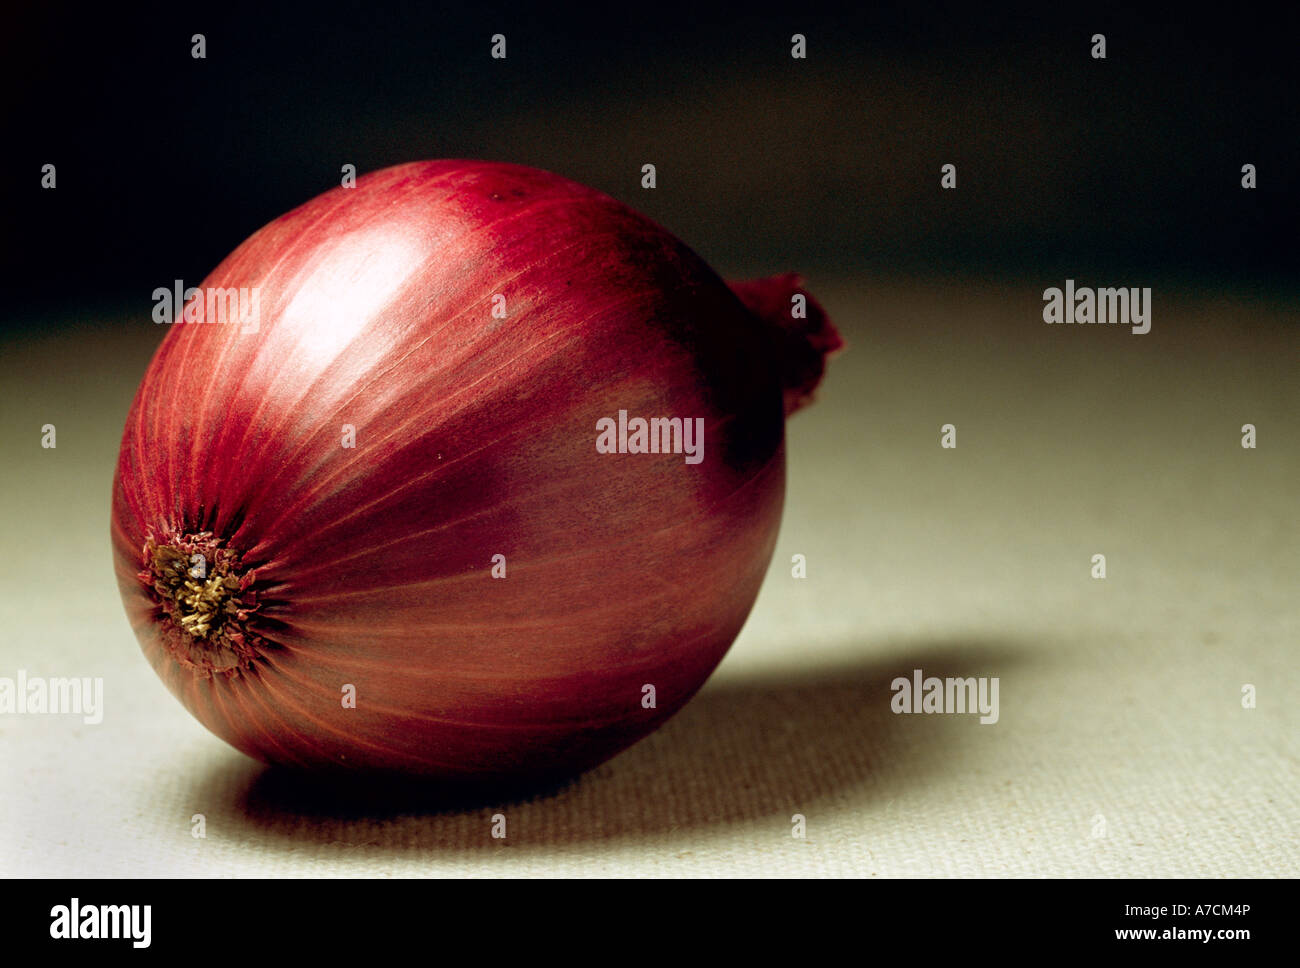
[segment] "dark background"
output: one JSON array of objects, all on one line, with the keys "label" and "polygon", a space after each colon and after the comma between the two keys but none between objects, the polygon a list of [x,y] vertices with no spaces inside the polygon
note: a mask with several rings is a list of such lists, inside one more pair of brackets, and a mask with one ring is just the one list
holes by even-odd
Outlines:
[{"label": "dark background", "polygon": [[[268,4],[85,12],[59,4],[13,13],[3,41],[6,212],[3,263],[10,323],[33,311],[136,301],[147,314],[153,288],[179,278],[196,285],[235,246],[267,221],[337,184],[345,162],[365,171],[414,159],[457,156],[507,160],[549,169],[609,192],[663,223],[728,276],[792,269],[998,276],[1053,281],[1107,271],[1103,284],[1292,289],[1296,279],[1296,13],[1280,6],[1221,5],[1216,12],[1149,15],[1091,5],[1033,4],[996,11],[898,4],[867,10],[619,2],[580,6],[313,4],[293,11]],[[659,169],[656,190],[640,189],[640,166],[650,161]],[[957,165],[958,190],[939,190],[940,165]],[[808,60],[789,57],[794,31],[808,35]],[[508,59],[491,60],[489,37],[507,35]],[[40,189],[40,167],[57,164],[58,189]],[[1256,164],[1259,188],[1244,192],[1239,168]],[[207,35],[207,60],[189,56],[194,32]],[[1092,60],[1090,36],[1107,36],[1107,60]]]}]

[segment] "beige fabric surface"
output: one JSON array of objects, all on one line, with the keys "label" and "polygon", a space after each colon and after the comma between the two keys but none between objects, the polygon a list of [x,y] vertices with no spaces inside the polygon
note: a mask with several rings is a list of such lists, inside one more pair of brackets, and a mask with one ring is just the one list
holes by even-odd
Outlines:
[{"label": "beige fabric surface", "polygon": [[[660,732],[579,780],[526,801],[439,809],[417,802],[358,805],[322,797],[245,758],[197,725],[145,664],[123,615],[109,562],[108,520],[111,473],[126,409],[160,331],[143,313],[83,319],[62,335],[15,337],[3,343],[3,554],[0,558],[0,675],[103,676],[106,714],[98,726],[70,717],[0,715],[0,873],[26,875],[629,876],[854,875],[1296,876],[1300,869],[1300,727],[1296,545],[1300,335],[1293,305],[1239,294],[1183,294],[1154,282],[1152,331],[1043,325],[1041,289],[1062,279],[992,285],[969,280],[811,279],[851,345],[833,364],[818,405],[790,420],[788,505],[774,563],[748,624],[703,693]],[[920,667],[927,676],[999,676],[1000,722],[981,726],[973,716],[892,714],[890,681]],[[939,448],[942,424],[957,425],[958,449]],[[1258,426],[1258,449],[1240,447],[1242,423]],[[57,425],[57,450],[40,449],[42,424]],[[492,814],[507,816],[507,839],[491,838]],[[807,579],[790,577],[793,554],[807,556]],[[1095,553],[1106,554],[1108,578],[1089,576]],[[1257,687],[1257,708],[1242,708],[1242,685]],[[791,837],[793,814],[806,817],[806,839]],[[206,817],[206,838],[191,836],[192,815]]]}]

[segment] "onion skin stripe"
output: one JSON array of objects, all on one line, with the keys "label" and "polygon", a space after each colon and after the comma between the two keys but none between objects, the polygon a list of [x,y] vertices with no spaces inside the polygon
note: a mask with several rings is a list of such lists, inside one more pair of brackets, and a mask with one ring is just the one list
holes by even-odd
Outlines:
[{"label": "onion skin stripe", "polygon": [[[473,683],[536,684],[550,681],[558,687],[566,685],[567,679],[522,678],[516,674],[492,675],[477,668],[472,675],[456,672],[454,668],[434,668],[426,671],[412,672],[404,670],[402,663],[396,661],[380,663],[368,658],[343,658],[325,650],[319,650],[307,656],[314,665],[337,667],[345,664],[350,672],[390,672],[414,679],[425,678],[464,685]],[[633,663],[583,669],[587,674],[618,671],[631,672],[641,668],[651,667],[652,657],[648,657],[644,667]],[[716,635],[714,630],[684,639],[679,647],[683,649]],[[263,660],[282,676],[289,677],[282,664],[276,663],[272,655]],[[481,723],[432,717],[429,721],[434,721],[470,725],[481,725]],[[325,693],[334,701],[333,693]]]},{"label": "onion skin stripe", "polygon": [[[446,474],[450,467],[503,443],[505,438],[493,438],[477,448],[433,468],[423,477],[408,480],[394,490],[377,497],[369,504],[355,508],[351,515],[361,515],[375,506],[407,489],[419,487]],[[418,411],[384,437],[377,439],[370,449],[379,450],[384,443],[401,436],[412,426],[428,426],[428,415],[442,412],[439,405],[461,394],[462,390],[430,405],[428,411]],[[555,333],[525,350],[520,354],[481,377],[475,385],[517,362],[545,343],[563,334]],[[350,466],[341,466],[324,479],[314,482],[317,486],[314,493],[318,493],[329,484],[351,472]],[[269,527],[273,529],[292,514],[311,507],[311,501],[304,501],[297,505],[285,508],[280,517],[272,520]],[[368,456],[367,451],[359,451],[352,460],[361,462]],[[444,416],[444,422],[457,415],[462,411],[454,411]],[[528,428],[525,424],[523,428],[515,428],[515,432],[526,432]]]},{"label": "onion skin stripe", "polygon": [[366,740],[355,733],[350,733],[334,727],[321,717],[313,714],[307,709],[294,702],[287,696],[278,695],[276,690],[269,683],[265,683],[264,688],[269,697],[279,699],[281,706],[299,712],[304,719],[315,724],[320,730],[349,740],[351,744],[359,744],[364,747],[416,763],[433,762],[414,754],[392,747]]},{"label": "onion skin stripe", "polygon": [[[370,555],[404,542],[430,536],[465,523],[477,516],[493,510],[489,506],[466,517],[443,523],[425,530],[401,536],[382,544],[366,546],[314,568],[296,569],[295,573],[300,578],[310,575],[316,571]],[[620,544],[606,544],[604,549],[616,551],[645,544],[647,539],[667,535],[680,530],[697,530],[700,522],[688,519],[639,535]],[[569,553],[541,558],[531,558],[514,567],[518,570],[585,560],[587,556],[579,553]],[[772,470],[771,464],[781,458],[782,454],[776,454],[770,463],[752,477],[744,480],[710,510],[716,511],[754,485],[755,480]],[[402,587],[421,587],[470,580],[482,580],[480,575],[451,574],[430,578],[427,582],[405,583]],[[353,592],[331,592],[327,597],[331,599],[371,591],[366,589]],[[572,488],[562,482],[552,492],[561,492]],[[303,602],[313,601],[311,597],[296,597],[296,601]],[[701,519],[708,519],[702,513]]]},{"label": "onion skin stripe", "polygon": [[[519,730],[533,732],[561,731],[572,727],[567,723],[532,723],[516,721],[508,723],[496,723],[484,720],[466,720],[411,711],[366,699],[367,710],[390,715],[401,719],[440,725],[447,725],[479,729],[496,729],[506,731]],[[316,691],[332,704],[338,702],[338,697],[316,684],[290,675],[281,669],[279,674],[305,691]],[[602,725],[621,722],[627,719],[627,714],[589,719],[583,721],[593,725]]]},{"label": "onion skin stripe", "polygon": [[[274,439],[279,433],[285,422],[295,409],[310,397],[312,391],[326,380],[323,372],[317,382],[308,386],[298,399],[291,401],[289,407],[285,409],[284,418],[280,424],[269,431],[268,436]],[[346,206],[347,197],[343,196],[338,204],[301,233],[299,246],[307,245],[314,234],[313,230],[336,216],[338,211]],[[216,381],[219,373],[223,370],[231,349],[235,344],[236,340],[227,340],[222,353],[209,379],[209,383],[201,395],[201,399],[206,402],[211,396],[211,388]],[[253,358],[243,370],[243,375],[235,389],[235,396],[242,396],[252,371],[252,364],[259,355],[255,353]],[[369,325],[359,328],[353,339],[339,349],[333,359],[340,359],[356,341],[365,337],[369,329]],[[389,372],[400,368],[402,360],[416,352],[423,345],[433,338],[432,333],[391,365]],[[285,264],[294,250],[291,249],[284,254],[262,278],[263,284],[272,277],[275,271]],[[236,444],[230,446],[236,452],[244,451],[247,440],[246,433]],[[460,315],[467,315],[470,311],[467,305],[461,313],[451,318],[443,329],[448,329]],[[260,409],[253,413],[249,425],[255,425],[261,413]],[[472,235],[475,231],[469,231],[455,241],[459,242]],[[371,221],[378,221],[382,214],[377,212],[372,217]],[[383,308],[378,308],[370,321],[383,312]],[[403,296],[400,292],[394,296],[394,302]],[[222,444],[224,439],[218,436],[218,446]],[[191,450],[191,462],[197,458]],[[380,374],[374,382],[378,382],[383,374]],[[454,367],[454,363],[448,366],[449,371]],[[353,231],[359,231],[360,227]]]},{"label": "onion skin stripe", "polygon": [[[189,688],[204,695],[215,712],[223,718],[233,732],[245,732],[251,727],[264,737],[265,742],[254,747],[260,749],[268,745],[280,752],[279,761],[304,766],[312,761],[308,758],[303,758],[293,751],[289,744],[277,741],[269,725],[278,722],[287,736],[295,734],[290,721],[279,715],[273,706],[261,701],[252,690],[223,690],[212,687],[210,680],[196,680]],[[223,697],[223,693],[228,694],[228,700],[241,708],[241,717],[237,719],[226,706],[227,698]],[[252,715],[246,704],[256,702],[261,715]],[[318,753],[324,753],[323,748],[318,748]],[[299,735],[299,742],[305,739]]]}]

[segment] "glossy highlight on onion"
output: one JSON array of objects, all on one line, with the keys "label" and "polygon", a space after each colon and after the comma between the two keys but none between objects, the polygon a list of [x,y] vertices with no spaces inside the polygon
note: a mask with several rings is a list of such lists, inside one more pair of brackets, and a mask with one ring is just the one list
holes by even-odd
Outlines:
[{"label": "glossy highlight on onion", "polygon": [[[440,160],[388,168],[320,196],[262,228],[220,264],[169,328],[129,412],[113,487],[112,529],[115,569],[126,610],[146,657],[171,692],[210,730],[250,756],[289,766],[415,775],[449,781],[551,777],[590,768],[648,734],[688,701],[720,661],[750,612],[774,548],[784,495],[784,418],[808,399],[840,337],[795,275],[729,286],[673,236],[622,204],[593,190],[543,171],[499,163]],[[660,452],[598,449],[598,422],[624,418],[700,420],[703,459],[688,464],[663,423]],[[256,291],[255,318],[214,320],[207,292]]]}]

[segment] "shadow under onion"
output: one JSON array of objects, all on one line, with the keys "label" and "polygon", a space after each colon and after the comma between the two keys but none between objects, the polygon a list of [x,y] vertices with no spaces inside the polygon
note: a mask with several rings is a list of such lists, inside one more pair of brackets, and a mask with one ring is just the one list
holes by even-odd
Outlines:
[{"label": "shadow under onion", "polygon": [[788,825],[790,814],[818,806],[855,805],[953,768],[952,730],[975,727],[969,716],[898,717],[890,710],[891,681],[921,667],[927,676],[1005,676],[1010,668],[1030,660],[1030,648],[976,640],[907,644],[857,664],[807,675],[721,682],[706,688],[666,726],[611,761],[579,776],[541,786],[458,789],[365,778],[318,778],[240,758],[227,761],[204,778],[197,793],[229,824],[246,827],[262,844],[298,850],[306,843],[328,851],[369,849],[382,857],[422,850],[454,852],[501,847],[489,834],[492,814],[502,812],[509,818],[509,846],[543,848],[660,835],[771,818]]}]

